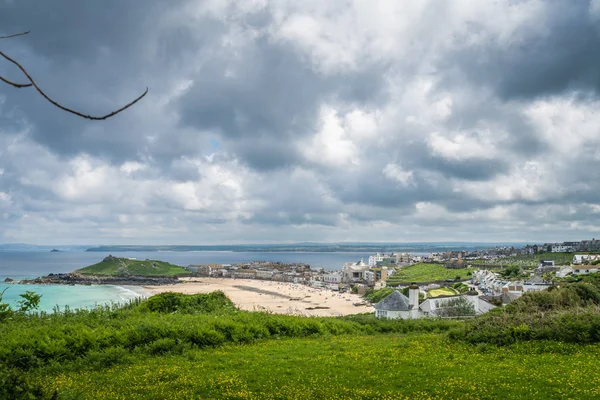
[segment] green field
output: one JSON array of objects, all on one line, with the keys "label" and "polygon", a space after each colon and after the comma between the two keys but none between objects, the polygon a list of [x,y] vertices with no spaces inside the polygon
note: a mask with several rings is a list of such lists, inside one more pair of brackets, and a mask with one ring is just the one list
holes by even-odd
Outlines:
[{"label": "green field", "polygon": [[458,294],[456,291],[450,288],[442,287],[443,288],[435,289],[428,291],[428,297],[434,297],[432,298],[443,296],[453,296]]},{"label": "green field", "polygon": [[573,259],[573,254],[585,254],[583,253],[538,253],[540,254],[526,255],[521,255],[513,257],[508,257],[498,258],[491,260],[469,260],[468,263],[472,265],[483,265],[506,266],[517,265],[523,267],[537,267],[540,260],[554,260],[556,265],[570,265]]},{"label": "green field", "polygon": [[85,398],[102,399],[183,399],[206,398],[242,399],[403,399],[461,398],[480,399],[598,398],[600,394],[600,371],[596,367],[600,359],[600,345],[571,345],[543,342],[522,344],[503,348],[452,343],[439,334],[421,334],[415,335],[383,335],[273,340],[247,345],[239,345],[222,348],[190,351],[183,355],[158,357],[139,356],[136,360],[100,371],[90,370],[61,372],[44,378],[46,387],[58,390],[63,399]]},{"label": "green field", "polygon": [[179,266],[166,262],[154,260],[132,260],[125,258],[120,258],[109,256],[99,263],[74,271],[86,275],[132,276],[181,276],[190,275],[190,272]]},{"label": "green field", "polygon": [[443,281],[447,279],[453,279],[459,276],[461,280],[468,279],[467,273],[471,271],[467,268],[457,269],[449,269],[440,264],[419,263],[411,266],[405,267],[397,270],[386,282],[388,286],[396,286],[400,284],[405,284],[436,281]]}]

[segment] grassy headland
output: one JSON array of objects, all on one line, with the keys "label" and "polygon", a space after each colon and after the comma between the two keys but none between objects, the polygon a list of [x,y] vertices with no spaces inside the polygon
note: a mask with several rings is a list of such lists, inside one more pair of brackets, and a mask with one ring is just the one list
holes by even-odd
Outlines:
[{"label": "grassy headland", "polygon": [[179,266],[162,261],[152,260],[134,260],[126,258],[121,258],[108,256],[102,262],[74,271],[84,275],[109,276],[185,276],[190,275],[190,272]]}]

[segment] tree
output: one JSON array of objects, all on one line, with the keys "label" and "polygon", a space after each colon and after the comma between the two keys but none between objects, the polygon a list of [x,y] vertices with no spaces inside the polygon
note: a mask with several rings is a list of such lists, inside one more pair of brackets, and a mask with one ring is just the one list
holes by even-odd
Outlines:
[{"label": "tree", "polygon": [[[0,50],[0,56],[17,67],[27,79],[27,83],[20,83],[14,82],[0,75],[0,81],[19,89],[32,87],[44,98],[49,102],[60,109],[67,112],[88,120],[105,120],[114,116],[134,105],[148,93],[148,88],[138,97],[124,106],[101,116],[94,116],[86,114],[64,106],[53,99],[43,91],[23,66],[18,62]],[[26,32],[18,33],[4,36],[0,36],[0,39],[8,39],[23,36],[29,34],[30,30]]]},{"label": "tree", "polygon": [[453,317],[474,316],[476,313],[474,306],[470,301],[465,298],[461,296],[454,299],[449,300],[438,309],[437,314],[442,317]]},{"label": "tree", "polygon": [[521,268],[517,265],[512,265],[505,267],[500,273],[501,276],[507,279],[516,278],[520,276],[521,274]]}]

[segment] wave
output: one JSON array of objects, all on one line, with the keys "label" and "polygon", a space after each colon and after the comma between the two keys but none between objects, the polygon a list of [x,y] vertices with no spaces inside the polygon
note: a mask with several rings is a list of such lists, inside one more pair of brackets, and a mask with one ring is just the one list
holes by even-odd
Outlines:
[{"label": "wave", "polygon": [[120,286],[114,285],[113,287],[118,290],[120,290],[118,294],[121,300],[126,301],[139,297],[146,298],[150,296],[150,293],[143,288],[138,286]]}]

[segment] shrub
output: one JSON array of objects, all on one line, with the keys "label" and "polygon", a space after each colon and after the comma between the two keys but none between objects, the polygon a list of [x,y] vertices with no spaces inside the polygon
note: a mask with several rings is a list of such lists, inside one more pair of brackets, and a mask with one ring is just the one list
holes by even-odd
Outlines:
[{"label": "shrub", "polygon": [[12,368],[0,367],[0,399],[22,400],[55,399],[57,394],[44,389],[42,385],[34,381],[29,375],[23,374],[23,372]]}]

